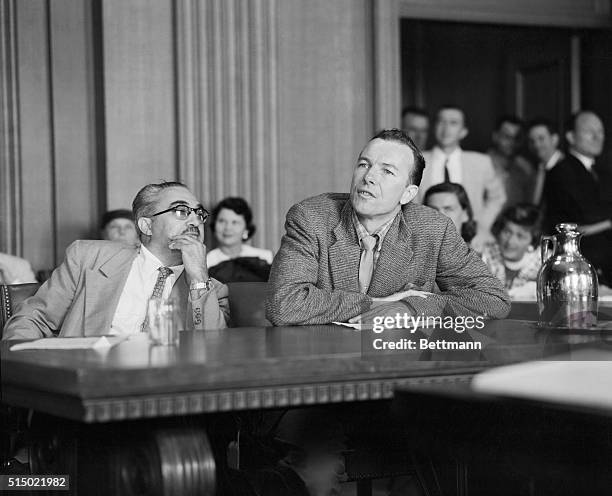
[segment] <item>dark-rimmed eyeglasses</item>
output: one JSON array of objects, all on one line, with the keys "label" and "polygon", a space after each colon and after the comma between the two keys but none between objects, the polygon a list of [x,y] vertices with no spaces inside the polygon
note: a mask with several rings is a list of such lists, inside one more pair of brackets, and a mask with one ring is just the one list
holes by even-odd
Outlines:
[{"label": "dark-rimmed eyeglasses", "polygon": [[186,205],[177,205],[167,209],[151,215],[151,217],[158,216],[165,213],[172,211],[177,219],[186,220],[193,211],[201,222],[205,223],[210,214],[207,210],[202,207],[198,207],[192,208]]}]

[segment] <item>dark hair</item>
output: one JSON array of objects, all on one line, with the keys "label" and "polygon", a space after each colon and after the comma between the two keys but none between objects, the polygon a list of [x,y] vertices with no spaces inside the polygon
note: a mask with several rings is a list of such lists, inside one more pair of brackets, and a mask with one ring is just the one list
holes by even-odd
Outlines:
[{"label": "dark hair", "polygon": [[534,247],[538,245],[541,232],[541,218],[539,208],[532,204],[526,203],[520,203],[505,208],[498,216],[491,229],[492,234],[497,237],[504,228],[508,221],[529,229],[532,236],[532,241],[531,243]]},{"label": "dark hair", "polygon": [[117,209],[115,210],[111,210],[104,213],[101,219],[100,225],[100,229],[104,230],[109,223],[114,220],[120,218],[129,220],[133,222],[133,216],[132,211],[125,209]]},{"label": "dark hair", "polygon": [[440,106],[437,110],[435,115],[436,117],[436,122],[439,118],[439,115],[441,111],[448,110],[456,110],[460,112],[462,114],[463,122],[464,127],[467,127],[467,118],[466,113],[462,107],[451,103],[447,103]]},{"label": "dark hair", "polygon": [[148,236],[140,230],[138,223],[138,219],[142,217],[150,217],[154,212],[154,208],[157,201],[159,192],[166,188],[175,187],[179,187],[188,188],[185,184],[173,181],[163,181],[159,183],[148,184],[139,190],[132,203],[133,220],[134,220],[139,237],[143,241],[143,237]]},{"label": "dark hair", "polygon": [[523,121],[517,116],[513,114],[504,114],[499,117],[496,121],[494,130],[498,131],[504,123],[509,123],[518,126],[522,131],[523,125]]},{"label": "dark hair", "polygon": [[426,192],[424,196],[423,204],[427,205],[429,199],[432,195],[440,193],[451,193],[455,195],[462,209],[465,210],[468,216],[468,220],[461,225],[461,235],[465,242],[468,243],[474,238],[477,232],[477,224],[473,217],[473,211],[469,199],[465,190],[461,184],[449,182],[443,182],[430,187]]},{"label": "dark hair", "polygon": [[538,117],[533,119],[528,123],[526,127],[528,132],[532,130],[533,128],[538,127],[545,127],[551,135],[558,134],[557,128],[556,127],[551,120],[542,117]]},{"label": "dark hair", "polygon": [[212,211],[210,227],[214,234],[216,221],[219,214],[222,209],[227,209],[231,210],[238,215],[241,215],[245,221],[248,234],[247,240],[249,239],[254,235],[256,228],[252,221],[253,217],[252,211],[247,202],[242,197],[227,197],[219,202]]},{"label": "dark hair", "polygon": [[401,115],[402,119],[408,114],[418,115],[419,116],[429,119],[429,115],[426,110],[420,107],[412,106],[407,106],[403,108]]},{"label": "dark hair", "polygon": [[414,164],[410,176],[411,183],[418,186],[420,184],[425,166],[425,161],[422,154],[407,133],[400,129],[395,128],[391,129],[384,129],[380,131],[369,140],[380,139],[386,141],[394,141],[404,144],[410,148],[413,152]]}]

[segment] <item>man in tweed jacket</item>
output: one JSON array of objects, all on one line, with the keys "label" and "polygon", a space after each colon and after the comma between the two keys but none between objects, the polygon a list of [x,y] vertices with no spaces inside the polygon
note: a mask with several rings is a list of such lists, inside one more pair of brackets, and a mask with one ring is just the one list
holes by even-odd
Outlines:
[{"label": "man in tweed jacket", "polygon": [[[329,193],[305,200],[293,206],[286,216],[286,233],[273,263],[270,278],[270,290],[266,305],[268,319],[275,325],[295,325],[324,324],[334,321],[371,321],[374,316],[395,316],[398,312],[426,316],[484,316],[490,318],[504,318],[509,312],[509,298],[499,281],[491,275],[481,260],[462,240],[450,220],[432,209],[411,203],[417,192],[425,164],[422,155],[402,130],[383,130],[371,140],[360,154],[353,176],[350,194]],[[369,286],[360,290],[361,239],[366,230],[370,235],[379,234],[375,249],[374,266]],[[440,292],[433,293],[436,283]]]}]

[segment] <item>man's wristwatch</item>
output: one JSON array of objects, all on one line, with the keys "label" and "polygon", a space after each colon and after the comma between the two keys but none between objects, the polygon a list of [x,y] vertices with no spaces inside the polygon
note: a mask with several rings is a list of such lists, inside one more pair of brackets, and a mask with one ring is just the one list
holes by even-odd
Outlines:
[{"label": "man's wristwatch", "polygon": [[191,282],[190,285],[190,291],[204,289],[208,291],[210,291],[213,287],[212,280],[213,279],[209,277],[206,281],[202,282]]}]

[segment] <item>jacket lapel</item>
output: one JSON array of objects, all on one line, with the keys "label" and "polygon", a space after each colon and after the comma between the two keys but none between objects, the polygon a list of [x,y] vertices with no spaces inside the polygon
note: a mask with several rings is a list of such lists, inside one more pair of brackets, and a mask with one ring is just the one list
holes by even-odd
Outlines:
[{"label": "jacket lapel", "polygon": [[404,207],[391,226],[385,236],[368,291],[368,295],[376,297],[383,297],[405,289],[409,289],[409,285],[415,282],[416,270],[412,263],[413,253],[411,246],[412,236],[411,232],[410,219],[413,207],[410,203],[408,207]]},{"label": "jacket lapel", "polygon": [[359,291],[358,270],[360,259],[360,249],[358,240],[352,220],[352,209],[350,204],[350,200],[347,200],[341,212],[340,221],[333,231],[333,238],[332,243],[329,249],[329,261],[332,277],[333,287],[339,289],[351,291]]},{"label": "jacket lapel", "polygon": [[131,265],[137,254],[136,250],[126,247],[113,255],[96,268],[87,271],[85,275],[85,300],[83,322],[83,331],[85,336],[103,334],[107,333],[110,328],[117,304],[130,271]]}]

